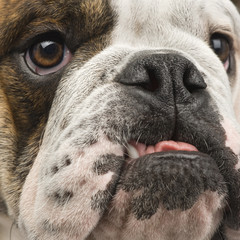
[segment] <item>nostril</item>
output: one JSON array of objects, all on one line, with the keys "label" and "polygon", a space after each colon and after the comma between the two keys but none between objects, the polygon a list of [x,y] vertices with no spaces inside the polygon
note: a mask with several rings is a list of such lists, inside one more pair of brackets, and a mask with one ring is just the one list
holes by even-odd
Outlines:
[{"label": "nostril", "polygon": [[134,86],[142,88],[145,90],[152,92],[156,91],[159,87],[160,83],[159,85],[160,78],[157,73],[157,68],[155,69],[145,65],[137,62],[137,64],[134,64],[130,65],[125,69],[123,71],[120,75],[116,77],[115,81],[116,81],[123,84],[127,86]]},{"label": "nostril", "polygon": [[154,92],[158,89],[160,84],[159,83],[158,77],[156,75],[155,71],[150,69],[146,69],[147,77],[148,80],[145,82],[141,84],[141,88],[142,87],[146,90],[151,91],[149,92]]},{"label": "nostril", "polygon": [[163,98],[163,95],[170,98],[170,94],[174,93],[176,96],[174,101],[185,101],[186,97],[201,90],[206,89],[207,86],[202,75],[197,68],[191,61],[184,57],[176,54],[147,54],[143,54],[134,56],[126,65],[119,74],[115,77],[114,81],[122,84],[128,86],[140,88],[146,92],[150,92],[155,94],[157,98]]},{"label": "nostril", "polygon": [[205,89],[207,86],[201,74],[195,67],[196,66],[191,66],[187,68],[186,69],[183,74],[183,81],[184,85],[189,92],[192,93],[196,91],[196,90]]}]

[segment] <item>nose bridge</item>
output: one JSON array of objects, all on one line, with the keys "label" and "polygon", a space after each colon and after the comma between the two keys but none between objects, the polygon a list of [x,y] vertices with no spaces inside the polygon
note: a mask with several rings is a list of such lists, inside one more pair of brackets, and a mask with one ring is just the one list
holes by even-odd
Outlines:
[{"label": "nose bridge", "polygon": [[[175,0],[163,0],[159,1],[151,0],[146,1],[132,0],[112,0],[113,4],[117,10],[118,13],[117,18],[117,24],[112,36],[113,42],[117,44],[120,43],[127,43],[132,46],[142,45],[149,46],[160,46],[162,41],[168,36],[170,28],[172,33],[174,32],[173,25],[171,24],[172,14],[174,11],[172,8],[176,5],[170,3]],[[121,34],[124,32],[126,34]]]},{"label": "nose bridge", "polygon": [[155,96],[161,99],[171,99],[177,103],[183,103],[188,101],[194,93],[198,91],[207,87],[201,74],[191,61],[184,57],[174,53],[163,54],[157,53],[146,53],[135,55],[128,63],[122,71],[114,80],[127,86],[136,86],[142,88],[146,92],[150,92]]},{"label": "nose bridge", "polygon": [[[114,7],[117,9],[116,26],[112,34],[112,43],[118,45],[125,44],[132,47],[149,47],[154,48],[165,47],[169,48],[182,49],[182,45],[186,46],[188,44],[190,47],[196,43],[191,38],[197,36],[208,37],[203,29],[203,25],[205,21],[199,13],[202,4],[200,1],[178,0],[163,0],[159,1],[153,0],[142,1],[136,0],[112,0]],[[192,14],[193,8],[194,10],[194,14]],[[186,2],[190,2],[187,5]],[[196,47],[198,47],[197,43]]]}]

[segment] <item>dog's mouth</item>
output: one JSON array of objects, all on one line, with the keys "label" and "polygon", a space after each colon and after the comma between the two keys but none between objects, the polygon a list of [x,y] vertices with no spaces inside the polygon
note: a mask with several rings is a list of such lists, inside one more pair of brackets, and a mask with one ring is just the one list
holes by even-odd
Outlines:
[{"label": "dog's mouth", "polygon": [[161,141],[154,145],[148,145],[148,146],[142,143],[135,141],[130,141],[127,148],[127,155],[128,155],[130,159],[136,159],[143,156],[154,153],[166,152],[173,151],[181,151],[194,152],[198,152],[198,149],[194,146],[188,143],[184,142],[179,142],[171,140],[167,141]]},{"label": "dog's mouth", "polygon": [[188,158],[192,155],[197,155],[203,157],[201,158],[208,156],[208,154],[203,153],[198,150],[195,146],[189,143],[177,141],[169,140],[161,141],[157,143],[154,145],[147,145],[143,143],[136,141],[133,140],[128,143],[127,147],[125,147],[125,156],[126,162],[125,166],[126,168],[129,164],[131,165],[138,159],[142,157],[146,158],[152,154],[164,156],[165,154],[169,156],[170,152],[173,159],[175,154],[176,160],[180,155]]},{"label": "dog's mouth", "polygon": [[162,203],[165,208],[169,210],[180,209],[185,210],[191,208],[197,200],[201,194],[207,191],[222,193],[226,193],[226,187],[223,183],[223,177],[214,159],[211,154],[202,152],[195,146],[189,143],[180,141],[166,140],[158,142],[154,145],[147,145],[137,141],[131,140],[126,147],[125,162],[118,184],[117,191],[121,189],[130,194],[140,191],[141,207],[137,206],[133,207],[136,211],[135,216],[139,219],[148,219],[153,215],[157,208],[146,209],[141,204],[148,203],[152,204],[156,199],[157,205]]}]

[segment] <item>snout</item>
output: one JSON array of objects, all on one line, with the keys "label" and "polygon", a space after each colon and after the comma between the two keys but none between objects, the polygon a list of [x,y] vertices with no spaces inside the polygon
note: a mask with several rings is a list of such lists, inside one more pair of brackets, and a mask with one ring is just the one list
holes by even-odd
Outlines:
[{"label": "snout", "polygon": [[[123,239],[142,239],[133,235],[137,228],[138,234],[154,225],[155,229],[150,231],[157,234],[150,239],[159,239],[159,233],[165,239],[173,231],[173,227],[162,229],[164,220],[172,218],[172,223],[183,222],[176,234],[176,239],[208,239],[221,222],[229,189],[226,183],[226,170],[223,163],[226,159],[236,158],[226,146],[226,133],[221,124],[221,117],[217,107],[208,90],[205,75],[188,59],[177,53],[158,53],[151,51],[133,53],[122,67],[123,59],[111,65],[111,69],[103,68],[102,72],[92,68],[94,61],[101,62],[101,56],[108,60],[104,54],[94,59],[70,79],[63,81],[52,108],[42,146],[34,165],[26,181],[21,200],[20,226],[26,230],[29,236],[43,236],[47,239],[83,239],[95,239],[118,239],[118,233],[125,234]],[[172,142],[172,147],[162,147]],[[106,72],[112,72],[110,80]],[[33,202],[30,210],[28,202]],[[114,233],[108,238],[108,232]],[[33,219],[30,212],[34,212]]]},{"label": "snout", "polygon": [[[195,128],[191,128],[191,121],[199,123],[197,119],[191,120],[197,112],[205,111],[210,112],[207,106],[210,100],[205,91],[207,86],[202,75],[192,62],[184,57],[177,54],[142,54],[133,57],[122,71],[115,79],[116,82],[124,85],[125,91],[135,99],[139,100],[138,107],[141,108],[133,121],[139,123],[136,117],[142,115],[150,117],[145,123],[149,122],[154,114],[145,113],[146,106],[150,106],[156,114],[160,112],[164,119],[158,116],[157,124],[153,123],[147,129],[134,127],[134,131],[138,133],[139,137],[132,136],[131,142],[136,144],[128,145],[127,160],[130,164],[123,172],[120,183],[125,191],[132,191],[136,190],[143,191],[141,197],[131,201],[137,201],[139,206],[132,206],[139,219],[150,218],[157,210],[159,204],[165,202],[165,208],[170,210],[177,209],[185,210],[191,208],[203,192],[208,191],[216,192],[223,196],[228,192],[222,176],[215,161],[210,157],[209,152],[205,147],[194,139],[195,134],[197,134],[199,126]],[[144,206],[152,208],[155,204],[156,210],[149,209],[142,213]],[[186,135],[192,136],[191,142]],[[167,193],[163,193],[164,189],[168,189]],[[203,114],[200,119],[205,119]],[[206,126],[205,131],[210,128]],[[210,185],[216,187],[214,190]],[[154,195],[156,190],[158,196]],[[182,127],[186,127],[185,132]],[[197,151],[197,147],[201,152]],[[145,193],[143,189],[147,189]]]}]

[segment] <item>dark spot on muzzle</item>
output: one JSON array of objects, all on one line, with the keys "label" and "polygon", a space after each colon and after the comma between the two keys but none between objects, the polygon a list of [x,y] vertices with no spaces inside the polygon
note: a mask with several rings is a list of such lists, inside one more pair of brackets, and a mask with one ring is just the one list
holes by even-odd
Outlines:
[{"label": "dark spot on muzzle", "polygon": [[124,157],[113,155],[115,154],[107,154],[99,157],[97,161],[94,163],[93,170],[95,172],[99,175],[103,175],[111,171],[115,173],[119,174],[124,161]]},{"label": "dark spot on muzzle", "polygon": [[53,235],[58,233],[59,231],[60,233],[60,229],[59,227],[54,225],[55,224],[50,223],[50,220],[45,220],[44,222],[43,220],[42,226],[44,230]]},{"label": "dark spot on muzzle", "polygon": [[93,172],[94,172],[98,175],[103,175],[109,173],[107,172],[112,172],[113,176],[110,182],[106,185],[106,190],[100,191],[99,191],[94,195],[91,198],[91,208],[96,211],[97,211],[102,214],[106,209],[115,193],[117,184],[119,180],[121,171],[124,161],[124,157],[113,155],[115,154],[107,154],[99,157],[93,166]]},{"label": "dark spot on muzzle", "polygon": [[69,191],[65,190],[67,191],[61,189],[61,190],[56,191],[52,194],[50,195],[50,199],[51,198],[57,203],[61,206],[63,206],[69,202],[74,195],[73,192]]},{"label": "dark spot on muzzle", "polygon": [[50,172],[48,172],[52,175],[55,175],[56,174],[61,170],[71,165],[72,161],[71,157],[67,155],[63,157],[59,162],[55,163],[56,164],[52,166]]}]

